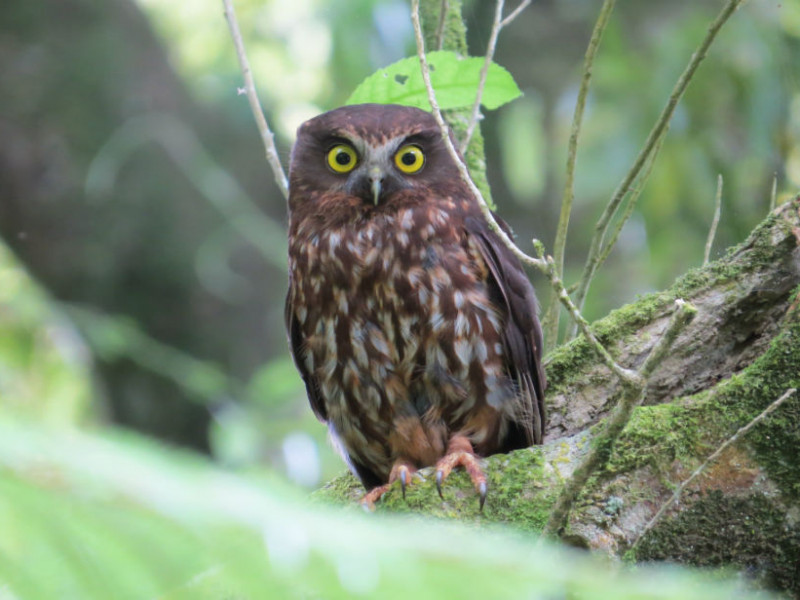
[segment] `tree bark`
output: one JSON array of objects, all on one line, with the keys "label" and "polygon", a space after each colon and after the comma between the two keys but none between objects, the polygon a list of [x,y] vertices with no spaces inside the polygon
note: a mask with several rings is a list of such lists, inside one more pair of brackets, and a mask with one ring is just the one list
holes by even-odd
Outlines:
[{"label": "tree bark", "polygon": [[[593,324],[593,330],[623,367],[637,368],[665,329],[677,298],[688,300],[699,310],[696,317],[675,341],[671,352],[649,380],[645,405],[639,408],[612,450],[609,464],[595,475],[574,506],[562,538],[572,544],[639,561],[668,560],[703,566],[733,565],[765,585],[800,595],[800,529],[796,517],[800,504],[800,399],[797,394],[725,451],[687,488],[682,497],[631,550],[644,527],[680,484],[720,446],[790,388],[800,388],[800,196],[778,208],[744,242],[720,260],[684,275],[668,290],[646,296]],[[439,500],[431,477],[409,489],[404,501],[397,487],[381,499],[379,511],[415,512],[484,524],[501,523],[532,533],[540,532],[558,492],[592,442],[596,430],[617,400],[619,384],[581,337],[551,354],[547,359],[549,426],[544,445],[486,459],[490,489],[483,515],[466,474],[456,473],[445,483],[445,502]],[[346,474],[314,494],[321,501],[353,503],[363,492],[354,477]]]}]

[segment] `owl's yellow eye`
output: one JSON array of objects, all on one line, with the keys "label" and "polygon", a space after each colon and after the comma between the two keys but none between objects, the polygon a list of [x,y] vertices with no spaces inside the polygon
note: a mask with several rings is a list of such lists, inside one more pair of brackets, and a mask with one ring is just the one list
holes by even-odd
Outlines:
[{"label": "owl's yellow eye", "polygon": [[351,146],[343,144],[338,144],[329,150],[327,157],[327,164],[335,173],[347,173],[353,170],[357,163],[357,155],[355,151]]},{"label": "owl's yellow eye", "polygon": [[412,174],[420,171],[424,165],[425,161],[424,152],[416,145],[409,144],[404,146],[394,156],[395,164],[400,171],[407,174]]}]

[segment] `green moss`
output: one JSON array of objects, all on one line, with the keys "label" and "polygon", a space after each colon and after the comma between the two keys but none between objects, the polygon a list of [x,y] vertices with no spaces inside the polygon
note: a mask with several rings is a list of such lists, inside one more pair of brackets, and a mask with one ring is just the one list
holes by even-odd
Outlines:
[{"label": "green moss", "polygon": [[637,561],[668,561],[703,567],[735,566],[748,577],[767,587],[792,593],[796,597],[800,596],[800,570],[797,565],[800,554],[800,528],[786,518],[785,514],[776,508],[771,500],[758,493],[745,498],[726,496],[714,490],[693,503],[691,507],[679,513],[676,517],[662,521],[639,544],[635,557]]},{"label": "green moss", "polygon": [[[800,321],[796,310],[789,318],[784,330],[773,340],[768,350],[742,373],[719,385],[706,416],[706,427],[718,429],[718,420],[723,419],[738,427],[745,425],[788,389],[800,387]],[[790,501],[800,500],[800,464],[797,460],[797,450],[800,446],[800,398],[796,395],[788,400],[774,413],[758,425],[747,435],[746,442],[756,455],[757,461]]]},{"label": "green moss", "polygon": [[[454,51],[463,56],[468,56],[466,37],[466,27],[462,15],[462,0],[450,0],[445,4],[438,0],[423,0],[420,4],[420,20],[422,28],[426,51],[441,49]],[[444,6],[447,11],[441,32],[441,47],[439,47],[439,40],[437,36],[441,19],[441,11]]]},{"label": "green moss", "polygon": [[[740,428],[748,423],[788,389],[800,387],[800,320],[790,315],[783,330],[772,342],[766,352],[744,370],[713,388],[672,403],[637,408],[624,432],[616,442],[613,455],[606,468],[604,480],[649,464],[660,471],[675,461],[709,455]],[[757,462],[790,500],[800,500],[800,465],[795,457],[800,444],[800,398],[788,399],[781,408],[749,432],[743,442],[755,453]]]},{"label": "green moss", "polygon": [[[478,496],[467,474],[461,468],[453,472],[443,484],[444,502],[439,498],[431,469],[425,469],[407,488],[405,500],[402,495],[399,483],[395,483],[376,505],[376,512],[407,513],[422,513],[436,518],[460,521],[475,524],[513,524],[515,529],[539,532],[545,523],[559,486],[553,475],[545,473],[542,448],[538,447],[490,457],[485,460],[484,471],[488,478],[489,491],[483,514],[479,510]],[[352,475],[346,473],[312,494],[314,501],[355,507],[365,491]]]},{"label": "green moss", "polygon": [[677,459],[694,455],[693,451],[697,442],[697,413],[703,410],[695,406],[676,405],[672,403],[640,407],[635,410],[623,433],[615,444],[614,452],[606,468],[606,473],[610,475],[634,470],[647,465],[653,466],[660,472]]}]

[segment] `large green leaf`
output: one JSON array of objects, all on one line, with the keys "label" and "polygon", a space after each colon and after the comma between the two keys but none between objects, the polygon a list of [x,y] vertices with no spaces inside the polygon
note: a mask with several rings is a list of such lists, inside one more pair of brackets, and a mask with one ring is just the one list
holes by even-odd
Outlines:
[{"label": "large green leaf", "polygon": [[[396,62],[366,78],[355,90],[345,104],[372,103],[409,105],[427,110],[431,109],[423,82],[418,57],[410,57]],[[431,79],[439,106],[443,109],[452,109],[471,106],[475,100],[484,59],[479,57],[461,58],[452,51],[435,51],[427,55],[431,71]],[[520,97],[521,91],[508,71],[493,62],[488,72],[481,105],[491,110]]]}]

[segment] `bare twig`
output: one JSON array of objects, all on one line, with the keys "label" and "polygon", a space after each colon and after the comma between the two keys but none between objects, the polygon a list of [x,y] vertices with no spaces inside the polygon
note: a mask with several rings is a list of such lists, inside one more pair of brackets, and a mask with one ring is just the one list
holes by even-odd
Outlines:
[{"label": "bare twig", "polygon": [[776,208],[777,202],[777,172],[774,172],[771,190],[770,199],[770,213]]},{"label": "bare twig", "polygon": [[709,27],[707,34],[693,55],[677,82],[664,108],[644,144],[633,165],[617,188],[596,225],[588,256],[576,295],[576,303],[579,309],[583,308],[587,292],[598,266],[604,239],[610,222],[617,209],[651,155],[654,155],[658,141],[667,129],[675,109],[698,67],[705,57],[711,45],[722,27],[744,0],[728,0],[728,2]]},{"label": "bare twig", "polygon": [[465,153],[480,118],[480,107],[488,73],[495,52],[497,40],[501,29],[502,16],[504,4],[504,0],[496,0],[495,14],[492,28],[487,46],[485,59],[480,74],[479,83],[471,113],[468,126],[460,146],[461,154]]},{"label": "bare twig", "polygon": [[[595,56],[616,0],[605,0],[595,25],[586,51],[583,68],[583,73],[574,112],[569,141],[564,190],[554,246],[554,260],[558,276],[563,278],[563,267],[566,241],[574,194],[574,176],[580,132],[587,97],[592,74],[592,68]],[[547,345],[551,348],[556,347],[560,312],[554,296],[549,305],[543,323],[544,334]]]},{"label": "bare twig", "polygon": [[593,441],[591,447],[583,461],[575,470],[562,489],[551,512],[542,533],[542,537],[551,537],[558,534],[566,524],[570,512],[575,501],[591,476],[607,464],[616,441],[629,421],[634,408],[640,405],[646,394],[645,381],[669,350],[678,334],[683,330],[696,313],[696,309],[689,303],[677,301],[677,308],[670,321],[665,332],[644,363],[637,376],[640,382],[639,386],[631,386],[624,390],[618,404],[607,420],[604,428]]},{"label": "bare twig", "polygon": [[518,17],[521,12],[531,3],[531,0],[524,0],[516,8],[499,23],[501,28],[505,27]]},{"label": "bare twig", "polygon": [[792,387],[773,402],[762,412],[747,424],[739,429],[734,435],[729,438],[712,454],[685,480],[676,488],[672,496],[662,506],[639,533],[630,548],[635,548],[646,533],[650,531],[668,509],[680,500],[682,493],[691,482],[704,472],[710,463],[714,461],[729,447],[745,435],[757,424],[774,411],[797,391]]},{"label": "bare twig", "polygon": [[444,41],[444,28],[447,14],[449,7],[448,0],[441,0],[440,16],[435,35],[436,46],[437,50],[442,50]]},{"label": "bare twig", "polygon": [[225,15],[236,50],[237,56],[243,76],[245,85],[244,89],[265,147],[267,160],[272,170],[276,182],[284,197],[288,199],[288,182],[279,157],[274,141],[274,136],[267,122],[257,94],[255,84],[236,17],[233,5],[233,0],[223,0]]},{"label": "bare twig", "polygon": [[480,73],[479,85],[474,103],[472,109],[468,127],[463,140],[460,146],[460,152],[465,153],[477,125],[480,119],[480,107],[488,73],[496,49],[497,39],[502,28],[509,24],[530,4],[531,0],[525,0],[513,11],[505,18],[502,17],[504,6],[504,0],[497,0],[496,4],[494,20],[487,47],[485,60]]},{"label": "bare twig", "polygon": [[[643,384],[639,376],[634,372],[619,365],[592,332],[588,323],[571,300],[561,280],[557,275],[554,262],[552,256],[543,257],[546,267],[543,271],[548,277],[558,300],[563,304],[592,347],[601,359],[626,387],[641,388]],[[542,248],[537,243],[537,248]]]},{"label": "bare twig", "polygon": [[670,349],[678,335],[694,317],[698,310],[691,304],[681,299],[675,300],[676,310],[669,322],[665,331],[659,341],[651,351],[639,370],[639,374],[643,379],[647,380],[655,369],[663,360],[667,353]]},{"label": "bare twig", "polygon": [[718,174],[717,187],[715,199],[715,210],[705,246],[703,265],[705,266],[709,262],[711,250],[715,237],[721,213],[721,203],[723,183],[723,178],[721,174]]},{"label": "bare twig", "polygon": [[515,255],[524,263],[545,270],[545,262],[528,255],[518,248],[505,232],[497,223],[480,191],[473,181],[463,160],[454,146],[449,134],[449,128],[442,115],[430,79],[430,71],[425,52],[424,43],[419,15],[419,0],[412,0],[412,10],[411,15],[422,76],[434,117],[440,129],[443,141],[447,150],[458,169],[463,180],[467,185],[474,196],[490,228]]}]

